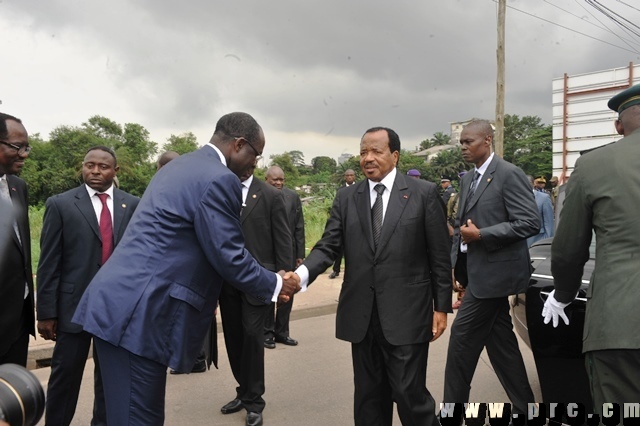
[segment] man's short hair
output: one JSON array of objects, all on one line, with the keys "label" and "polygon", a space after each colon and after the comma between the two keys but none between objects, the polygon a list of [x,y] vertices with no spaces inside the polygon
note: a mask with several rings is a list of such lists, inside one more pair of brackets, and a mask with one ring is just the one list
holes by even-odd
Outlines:
[{"label": "man's short hair", "polygon": [[380,131],[386,131],[389,141],[389,148],[391,153],[396,151],[400,152],[401,146],[400,140],[398,134],[393,130],[389,128],[383,127],[374,127],[367,130],[363,135],[363,136],[369,133],[372,133]]},{"label": "man's short hair", "polygon": [[244,137],[251,143],[255,143],[259,140],[261,128],[255,119],[249,114],[242,112],[234,112],[222,116],[217,122],[214,134],[221,136],[232,137]]},{"label": "man's short hair", "polygon": [[115,152],[110,148],[106,146],[102,145],[91,146],[86,152],[85,155],[92,151],[97,150],[101,150],[108,153],[113,157],[114,161],[114,166],[117,166],[117,160]]},{"label": "man's short hair", "polygon": [[7,120],[11,120],[15,121],[19,123],[23,122],[19,119],[15,117],[8,114],[2,113],[0,111],[0,139],[6,139],[8,136],[8,130],[6,122]]}]

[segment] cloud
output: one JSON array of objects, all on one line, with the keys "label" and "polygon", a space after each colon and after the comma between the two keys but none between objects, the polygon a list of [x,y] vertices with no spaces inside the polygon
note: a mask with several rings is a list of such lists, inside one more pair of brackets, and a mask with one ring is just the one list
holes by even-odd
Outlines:
[{"label": "cloud", "polygon": [[[449,122],[475,117],[493,117],[495,108],[496,44],[496,7],[493,1],[464,0],[440,2],[388,1],[345,1],[302,2],[291,0],[218,2],[204,1],[139,0],[135,1],[4,0],[0,21],[4,51],[9,53],[13,63],[3,69],[3,109],[17,111],[37,130],[46,132],[58,124],[78,124],[97,113],[121,122],[138,122],[150,130],[153,138],[161,144],[169,134],[193,130],[202,144],[207,141],[219,116],[236,109],[252,113],[276,138],[267,137],[269,152],[299,149],[290,144],[303,144],[311,152],[337,157],[344,149],[357,152],[357,142],[364,129],[381,124],[395,129],[409,148],[438,131],[448,132]],[[601,16],[569,0],[549,2],[511,1],[507,4],[529,14],[507,9],[506,113],[540,116],[546,124],[551,122],[551,79],[573,74],[624,66],[639,56],[571,31],[566,27],[620,46],[629,46],[602,27]],[[354,139],[356,148],[343,146]]]}]

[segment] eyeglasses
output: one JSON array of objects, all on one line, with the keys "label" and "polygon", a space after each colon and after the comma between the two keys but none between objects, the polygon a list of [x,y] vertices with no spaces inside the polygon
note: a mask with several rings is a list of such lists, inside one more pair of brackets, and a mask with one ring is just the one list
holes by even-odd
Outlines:
[{"label": "eyeglasses", "polygon": [[1,143],[10,147],[16,150],[19,155],[25,154],[29,154],[32,148],[30,145],[17,145],[1,140],[0,139],[0,143]]},{"label": "eyeglasses", "polygon": [[256,163],[262,159],[262,156],[260,152],[258,152],[258,151],[249,140],[244,137],[234,137],[236,140],[241,139],[242,139],[251,147],[254,152],[256,157],[255,159]]}]

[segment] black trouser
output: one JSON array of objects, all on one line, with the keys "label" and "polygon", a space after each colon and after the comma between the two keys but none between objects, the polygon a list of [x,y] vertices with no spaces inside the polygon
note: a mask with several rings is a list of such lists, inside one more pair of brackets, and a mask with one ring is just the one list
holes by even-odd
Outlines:
[{"label": "black trouser", "polygon": [[352,343],[352,354],[355,390],[354,401],[354,417],[356,426],[391,426],[393,418],[393,402],[396,402],[399,416],[403,425],[428,425],[439,426],[435,413],[435,401],[426,387],[426,376],[429,342],[410,345],[392,345],[384,337],[375,303],[371,321],[364,339],[358,343]]},{"label": "black trouser", "polygon": [[521,414],[527,413],[527,404],[534,402],[534,396],[528,381],[525,365],[519,349],[517,339],[513,331],[509,308],[508,297],[481,299],[475,298],[468,289],[451,328],[451,335],[449,343],[445,370],[444,403],[468,403],[471,383],[482,350],[486,348],[491,364],[513,405],[512,413]]},{"label": "black trouser", "polygon": [[[58,331],[52,358],[51,371],[48,383],[45,419],[46,425],[69,425],[75,413],[85,366],[91,344],[92,335],[86,332],[76,333],[69,333]],[[99,359],[94,348],[93,352],[94,370],[94,400],[92,425],[106,425],[106,411]]]}]

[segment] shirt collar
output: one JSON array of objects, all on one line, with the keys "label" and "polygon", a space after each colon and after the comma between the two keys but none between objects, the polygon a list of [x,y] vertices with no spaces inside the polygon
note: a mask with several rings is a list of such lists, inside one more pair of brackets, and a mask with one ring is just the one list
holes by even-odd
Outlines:
[{"label": "shirt collar", "polygon": [[217,153],[218,154],[223,165],[226,167],[227,165],[226,159],[218,147],[217,147],[213,144],[209,142],[207,145],[212,147]]},{"label": "shirt collar", "polygon": [[249,188],[253,180],[254,176],[255,175],[251,175],[249,178],[242,182],[240,183],[247,188]]},{"label": "shirt collar", "polygon": [[489,165],[493,159],[494,157],[494,153],[492,152],[490,156],[488,158],[479,169],[477,167],[476,170],[480,175],[484,175]]},{"label": "shirt collar", "polygon": [[373,191],[375,186],[379,183],[382,183],[385,187],[386,189],[390,190],[393,186],[396,177],[397,171],[395,167],[379,182],[375,182],[370,180],[368,180],[369,186],[370,191]]},{"label": "shirt collar", "polygon": [[[86,184],[85,183],[85,187],[90,197],[92,197],[96,194],[100,194],[102,192],[99,192],[90,187]],[[113,183],[107,190],[102,193],[108,194],[111,199],[113,200],[114,187]]]}]

